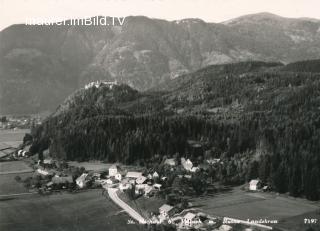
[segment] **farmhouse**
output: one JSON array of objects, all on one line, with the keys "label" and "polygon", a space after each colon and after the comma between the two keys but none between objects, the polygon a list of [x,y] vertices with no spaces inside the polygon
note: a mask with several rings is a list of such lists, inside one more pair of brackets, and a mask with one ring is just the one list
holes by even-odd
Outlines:
[{"label": "farmhouse", "polygon": [[106,181],[106,184],[111,185],[115,183],[115,179],[109,178],[111,179],[107,179]]},{"label": "farmhouse", "polygon": [[140,176],[140,177],[136,179],[136,183],[139,184],[144,184],[146,182],[147,178],[143,176]]},{"label": "farmhouse", "polygon": [[250,181],[249,184],[249,190],[255,191],[261,188],[261,181],[257,179],[254,179]]},{"label": "farmhouse", "polygon": [[126,177],[127,178],[136,179],[142,176],[142,173],[140,172],[127,172]]},{"label": "farmhouse", "polygon": [[172,166],[176,166],[176,162],[175,159],[171,158],[172,159],[166,159],[164,163],[166,165]]},{"label": "farmhouse", "polygon": [[114,176],[116,180],[121,181],[122,179],[122,175],[119,173],[118,173]]},{"label": "farmhouse", "polygon": [[183,217],[183,224],[186,226],[190,226],[188,227],[195,225],[202,223],[201,222],[199,218],[196,214],[189,212]]},{"label": "farmhouse", "polygon": [[76,183],[79,187],[80,188],[84,188],[87,184],[89,181],[88,176],[87,178],[88,174],[87,173],[83,173],[81,176],[76,179]]},{"label": "farmhouse", "polygon": [[120,167],[116,165],[112,165],[109,169],[108,172],[109,170],[109,176],[115,176],[118,172],[119,168]]},{"label": "farmhouse", "polygon": [[152,176],[154,179],[157,178],[159,178],[159,174],[155,171]]},{"label": "farmhouse", "polygon": [[54,176],[52,179],[52,183],[55,184],[64,184],[73,183],[73,180],[71,176],[64,177],[60,177]]},{"label": "farmhouse", "polygon": [[43,165],[44,164],[52,165],[54,163],[53,159],[44,159],[43,161]]},{"label": "farmhouse", "polygon": [[127,182],[124,182],[120,184],[119,187],[120,191],[123,192],[126,190],[133,188],[132,187],[132,185],[131,184]]},{"label": "farmhouse", "polygon": [[153,191],[154,193],[154,188],[152,186],[146,185],[148,186],[145,186],[144,192],[146,197],[149,197],[152,193]]},{"label": "farmhouse", "polygon": [[148,188],[148,185],[146,184],[139,184],[135,186],[135,194],[136,194],[140,195],[145,194],[145,190],[147,186]]},{"label": "farmhouse", "polygon": [[44,176],[46,176],[50,174],[49,171],[46,170],[42,168],[38,168],[37,171],[38,173]]},{"label": "farmhouse", "polygon": [[167,204],[162,205],[159,209],[159,213],[160,215],[159,214],[160,220],[168,219],[167,218],[174,214],[174,207],[171,206]]},{"label": "farmhouse", "polygon": [[181,163],[185,170],[190,171],[192,170],[193,164],[190,159],[185,160],[185,158],[181,158]]}]

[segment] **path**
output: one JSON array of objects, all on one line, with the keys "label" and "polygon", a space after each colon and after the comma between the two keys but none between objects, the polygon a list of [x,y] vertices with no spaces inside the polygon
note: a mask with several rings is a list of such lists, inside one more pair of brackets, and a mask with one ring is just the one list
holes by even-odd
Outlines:
[{"label": "path", "polygon": [[118,189],[114,188],[108,188],[108,193],[111,199],[118,205],[128,213],[132,218],[136,220],[141,224],[146,224],[146,222],[144,218],[127,204],[120,199],[117,194]]}]

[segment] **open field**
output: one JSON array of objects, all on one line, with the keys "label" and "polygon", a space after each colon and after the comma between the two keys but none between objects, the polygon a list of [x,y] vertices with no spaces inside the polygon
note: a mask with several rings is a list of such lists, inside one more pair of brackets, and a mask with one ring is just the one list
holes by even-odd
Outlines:
[{"label": "open field", "polygon": [[21,161],[10,161],[8,162],[0,162],[0,175],[3,174],[13,173],[26,172],[31,172],[34,170],[28,166],[25,162]]},{"label": "open field", "polygon": [[[69,161],[68,164],[72,166],[79,167],[84,167],[86,170],[91,171],[108,171],[109,167],[113,165],[114,164],[108,163],[104,163],[100,161],[79,162],[73,161]],[[136,166],[120,165],[121,166],[125,169],[130,171],[142,169]]]},{"label": "open field", "polygon": [[[281,221],[276,227],[280,229],[284,229],[284,230],[290,227],[290,231],[299,231],[306,230],[310,227],[313,228],[314,231],[320,231],[320,209],[317,211],[315,211],[306,213],[286,219],[282,220]],[[302,221],[305,219],[317,219],[317,223],[315,224],[304,224]]]},{"label": "open field", "polygon": [[[18,148],[21,143],[22,143],[24,135],[31,131],[28,129],[21,129],[15,130],[9,129],[11,130],[0,130],[0,158],[7,155],[7,154],[11,153],[16,149],[14,148]],[[15,149],[11,149],[3,150],[5,149],[10,147]]]},{"label": "open field", "polygon": [[72,230],[87,231],[98,231],[102,230],[115,231],[129,230],[131,231],[142,230],[142,228],[134,225],[127,225],[128,218],[125,213],[116,214],[121,210],[112,202],[102,196],[100,190],[89,190],[89,191],[73,194],[66,193],[47,196],[42,196],[36,195],[4,201],[0,201],[0,210],[5,212],[0,212],[0,231],[36,231],[51,230],[68,231]]},{"label": "open field", "polygon": [[[301,199],[288,198],[269,193],[253,193],[241,191],[238,187],[230,191],[215,195],[211,197],[206,197],[195,199],[191,202],[196,206],[208,213],[212,215],[224,216],[246,220],[249,219],[267,219],[278,220],[280,224],[284,220],[306,213],[315,211],[319,209],[320,203],[312,202]],[[303,219],[300,219],[297,223],[303,224]]]},{"label": "open field", "polygon": [[13,142],[22,141],[25,134],[25,133],[29,133],[31,131],[28,129],[19,129],[15,130],[12,129],[8,130],[0,130],[0,142]]},{"label": "open field", "polygon": [[32,175],[33,170],[22,161],[12,161],[8,162],[0,162],[0,195],[13,194],[24,193],[28,192],[26,188],[24,187],[22,183],[18,183],[15,179],[16,176],[20,176],[23,179],[27,177]]},{"label": "open field", "polygon": [[23,183],[20,183],[15,180],[15,176],[19,176],[23,179],[27,177],[32,176],[33,173],[20,173],[18,174],[6,174],[0,175],[0,199],[1,199],[3,195],[13,194],[26,193],[28,192],[27,187],[26,189],[23,185]]}]

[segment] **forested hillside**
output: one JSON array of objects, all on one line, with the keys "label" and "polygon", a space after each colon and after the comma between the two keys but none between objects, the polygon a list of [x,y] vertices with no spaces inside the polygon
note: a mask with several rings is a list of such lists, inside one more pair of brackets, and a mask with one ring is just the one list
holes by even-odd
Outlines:
[{"label": "forested hillside", "polygon": [[[317,61],[313,61],[302,67],[303,63],[292,64],[285,66],[275,63],[252,62],[215,66],[211,66],[196,72],[171,81],[165,88],[143,93],[136,91],[125,85],[120,85],[113,88],[103,87],[80,90],[67,99],[52,116],[45,121],[42,126],[33,129],[34,141],[32,152],[40,153],[49,146],[51,154],[59,158],[73,160],[83,160],[98,159],[113,162],[133,163],[148,166],[164,156],[187,157],[199,163],[208,158],[222,158],[224,164],[210,172],[216,179],[229,184],[240,184],[257,177],[270,184],[278,192],[289,192],[294,196],[304,196],[312,200],[320,199],[320,73],[314,72]],[[313,69],[308,71],[309,66]],[[194,146],[195,141],[198,145]]]},{"label": "forested hillside", "polygon": [[169,21],[138,16],[127,17],[122,26],[118,24],[114,26],[44,25],[13,25],[0,32],[0,114],[30,114],[53,110],[70,94],[77,89],[94,80],[116,80],[139,90],[147,90],[186,73],[191,73],[209,65],[254,60],[280,62],[287,63],[302,60],[319,58],[320,48],[320,21],[306,18],[302,19],[285,18],[267,13],[259,13],[238,18],[222,23],[213,23],[205,22],[199,19],[188,19]]}]

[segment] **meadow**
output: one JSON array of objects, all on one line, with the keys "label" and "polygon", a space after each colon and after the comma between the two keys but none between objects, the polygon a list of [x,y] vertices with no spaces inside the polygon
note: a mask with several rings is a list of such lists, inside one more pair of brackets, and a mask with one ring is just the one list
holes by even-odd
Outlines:
[{"label": "meadow", "polygon": [[240,188],[235,188],[229,191],[217,194],[213,196],[208,196],[195,199],[192,201],[193,205],[212,215],[223,216],[245,220],[250,219],[262,219],[277,220],[278,224],[274,227],[280,227],[286,230],[292,230],[292,222],[287,221],[295,217],[297,218],[294,219],[295,225],[299,224],[303,226],[304,222],[302,214],[313,213],[319,209],[320,203],[318,202],[311,202],[303,199],[287,197],[283,195],[278,195],[273,193],[247,192],[240,190]]},{"label": "meadow", "polygon": [[37,231],[50,230],[68,231],[72,230],[87,231],[98,231],[102,230],[115,231],[123,231],[128,230],[135,231],[142,230],[142,227],[134,225],[127,224],[129,217],[124,213],[111,201],[101,195],[101,190],[91,190],[74,194],[68,193],[55,194],[47,196],[34,195],[7,200],[0,201],[0,215],[0,231],[23,231],[28,230]]}]

